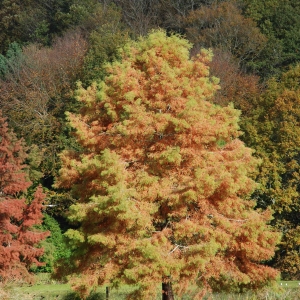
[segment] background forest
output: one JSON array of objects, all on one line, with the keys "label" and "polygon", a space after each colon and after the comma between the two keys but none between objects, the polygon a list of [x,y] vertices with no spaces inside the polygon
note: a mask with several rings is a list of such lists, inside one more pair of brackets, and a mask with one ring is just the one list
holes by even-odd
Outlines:
[{"label": "background forest", "polygon": [[[52,272],[55,262],[69,257],[72,250],[64,240],[63,233],[77,226],[68,222],[66,214],[70,206],[77,201],[69,187],[54,185],[61,166],[60,153],[64,150],[80,151],[82,146],[76,142],[73,129],[67,121],[65,112],[78,113],[82,105],[76,100],[80,95],[80,90],[104,79],[107,74],[104,65],[119,61],[120,49],[129,41],[147,35],[151,30],[161,28],[169,34],[180,34],[191,43],[190,56],[196,56],[203,48],[212,50],[214,56],[209,64],[211,75],[220,79],[220,88],[209,101],[224,108],[231,104],[240,111],[239,126],[243,133],[240,138],[246,146],[255,150],[253,155],[260,160],[259,169],[250,176],[259,184],[251,198],[255,200],[257,209],[271,209],[273,213],[271,224],[274,230],[283,234],[273,259],[264,263],[279,270],[284,280],[300,280],[300,126],[300,2],[296,0],[92,0],[0,0],[0,105],[2,126],[13,131],[7,138],[8,143],[14,144],[18,139],[22,149],[23,163],[16,160],[16,168],[25,172],[27,180],[23,178],[21,187],[8,193],[14,198],[23,198],[29,208],[40,204],[40,199],[45,197],[43,223],[37,226],[45,232],[50,231],[51,235],[41,242],[45,252],[39,260],[46,263],[29,270],[35,272]],[[10,201],[11,209],[18,211],[15,201]],[[32,259],[21,267],[28,269]],[[36,212],[32,218],[42,220]],[[0,189],[0,201],[4,201],[3,195]],[[40,196],[41,190],[38,186],[42,186],[44,196]],[[24,276],[22,272],[11,276]],[[42,222],[33,220],[30,225]],[[0,142],[5,141],[3,132]],[[2,143],[2,152],[6,146]]]}]

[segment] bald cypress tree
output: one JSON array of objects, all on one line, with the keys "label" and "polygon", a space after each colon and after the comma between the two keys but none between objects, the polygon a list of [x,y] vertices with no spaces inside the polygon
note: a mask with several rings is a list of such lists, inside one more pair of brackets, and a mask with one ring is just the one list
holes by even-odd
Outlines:
[{"label": "bald cypress tree", "polygon": [[260,263],[273,257],[278,236],[267,224],[271,218],[270,211],[254,211],[255,203],[248,198],[256,185],[248,175],[256,169],[257,160],[252,157],[252,151],[239,140],[239,112],[230,106],[222,108],[209,101],[218,87],[218,79],[210,77],[208,64],[212,56],[209,51],[204,50],[192,60],[189,56],[190,44],[185,40],[175,35],[169,37],[162,31],[156,31],[136,42],[129,43],[122,51],[122,61],[107,65],[108,77],[102,82],[93,84],[87,89],[79,88],[78,99],[84,105],[79,115],[68,114],[69,122],[75,130],[75,135],[83,150],[79,152],[66,151],[61,154],[62,166],[56,186],[62,188],[70,188],[78,201],[70,207],[69,220],[77,226],[67,231],[66,235],[74,249],[73,256],[74,266],[66,271],[72,275],[73,284],[83,297],[93,287],[106,284],[117,286],[121,283],[137,285],[138,289],[131,295],[132,299],[154,299],[159,282],[163,284],[163,299],[173,299],[172,287],[178,295],[183,294],[192,283],[200,287],[196,298],[201,298],[209,289],[258,288],[275,279],[278,272]]},{"label": "bald cypress tree", "polygon": [[31,184],[27,179],[24,162],[26,155],[22,141],[17,139],[13,132],[9,130],[8,125],[0,113],[0,282],[5,282],[8,280],[31,280],[29,270],[32,265],[41,265],[39,258],[43,253],[43,248],[39,247],[39,242],[45,238],[48,234],[47,232],[41,232],[34,228],[34,225],[39,225],[42,221],[42,206],[45,196],[42,192],[41,188],[38,188],[29,202],[24,198],[24,194]]}]

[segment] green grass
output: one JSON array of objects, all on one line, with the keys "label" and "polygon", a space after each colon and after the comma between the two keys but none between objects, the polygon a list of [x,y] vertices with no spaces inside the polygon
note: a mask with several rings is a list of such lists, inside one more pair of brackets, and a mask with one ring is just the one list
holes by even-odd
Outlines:
[{"label": "green grass", "polygon": [[[17,286],[13,285],[7,286],[2,291],[2,296],[0,291],[0,299],[3,300],[80,300],[71,289],[70,285],[66,284],[60,284],[50,280],[48,276],[40,274],[35,285],[31,286]],[[205,299],[218,300],[295,300],[300,299],[300,288],[299,281],[279,281],[277,290],[265,289],[256,293],[250,292],[243,294],[234,294],[216,293]],[[125,299],[127,294],[131,292],[134,288],[129,286],[123,286],[118,290],[111,290],[109,300],[120,300]],[[96,292],[87,299],[89,300],[106,300],[105,287],[99,287]],[[193,296],[196,292],[195,289],[188,294],[182,297],[181,300],[192,300]],[[161,298],[158,294],[157,300]]]},{"label": "green grass", "polygon": [[[17,287],[8,289],[10,296],[9,300],[55,300],[81,300],[71,289],[69,285],[65,284],[57,284],[55,285],[43,285],[28,287]],[[128,294],[132,291],[132,287],[123,287],[118,290],[112,290],[110,293],[110,300],[120,300],[125,299]],[[106,299],[106,292],[105,287],[97,288],[97,292],[91,295],[87,300],[102,300]],[[26,296],[24,299],[24,295]]]},{"label": "green grass", "polygon": [[300,281],[280,281],[279,284],[281,286],[284,288],[299,288],[300,290]]}]

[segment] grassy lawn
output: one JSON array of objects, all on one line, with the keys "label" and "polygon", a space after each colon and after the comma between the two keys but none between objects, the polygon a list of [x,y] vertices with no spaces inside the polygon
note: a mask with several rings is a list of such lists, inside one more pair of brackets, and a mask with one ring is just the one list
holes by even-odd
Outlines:
[{"label": "grassy lawn", "polygon": [[[50,281],[46,276],[43,280],[41,276],[35,285],[18,287],[13,285],[5,287],[1,295],[1,289],[0,292],[0,299],[3,300],[80,300],[72,290],[68,284],[60,284]],[[244,294],[214,294],[210,296],[210,299],[215,300],[295,300],[300,299],[300,288],[299,281],[280,281],[278,284],[278,290],[274,291],[270,289],[263,290],[255,294],[251,292]],[[110,293],[110,300],[121,300],[126,298],[126,295],[134,288],[127,286],[123,286],[118,290],[112,290]],[[105,300],[106,298],[105,287],[99,287],[96,293],[90,296],[87,300]],[[195,290],[181,298],[181,300],[192,300]],[[158,295],[157,300],[162,298]],[[158,294],[159,294],[159,287],[158,288]]]},{"label": "grassy lawn", "polygon": [[[73,292],[68,284],[44,284],[42,285],[38,285],[23,287],[12,287],[8,289],[10,296],[7,300],[80,300],[80,298]],[[127,294],[132,291],[132,287],[127,287],[125,286],[118,290],[112,290],[110,293],[110,300],[119,300],[125,299]],[[106,299],[106,292],[105,287],[97,288],[97,292],[89,297],[88,300],[102,300]]]},{"label": "grassy lawn", "polygon": [[300,290],[300,281],[281,281],[280,280],[279,285],[285,288],[299,288]]}]

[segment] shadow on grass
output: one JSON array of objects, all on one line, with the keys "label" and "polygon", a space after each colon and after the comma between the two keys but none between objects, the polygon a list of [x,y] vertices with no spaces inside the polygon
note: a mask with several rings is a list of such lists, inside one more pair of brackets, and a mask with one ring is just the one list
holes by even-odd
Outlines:
[{"label": "shadow on grass", "polygon": [[[101,293],[92,293],[91,296],[90,294],[86,300],[105,300],[106,298],[106,296]],[[63,296],[62,300],[81,300],[81,298],[75,292],[71,292],[64,296]]]}]

